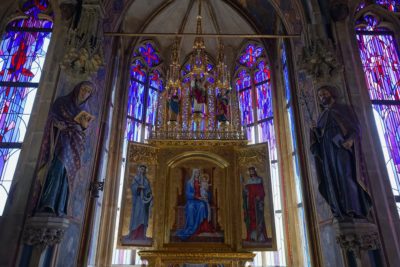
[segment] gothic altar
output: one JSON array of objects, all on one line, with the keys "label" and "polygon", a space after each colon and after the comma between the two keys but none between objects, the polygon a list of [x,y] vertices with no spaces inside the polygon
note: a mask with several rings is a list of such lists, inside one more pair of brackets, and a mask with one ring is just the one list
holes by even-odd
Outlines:
[{"label": "gothic altar", "polygon": [[156,123],[150,134],[146,144],[129,142],[123,190],[118,245],[122,248],[138,248],[140,257],[148,262],[149,266],[183,266],[180,264],[207,264],[211,266],[243,266],[255,256],[251,251],[276,250],[276,243],[267,144],[262,144],[249,146],[246,135],[240,124],[239,108],[236,92],[232,92],[227,68],[223,61],[222,44],[217,66],[213,70],[204,51],[204,44],[201,38],[197,38],[194,45],[194,51],[189,69],[182,71],[179,65],[177,42],[174,47],[165,91],[159,94]]}]

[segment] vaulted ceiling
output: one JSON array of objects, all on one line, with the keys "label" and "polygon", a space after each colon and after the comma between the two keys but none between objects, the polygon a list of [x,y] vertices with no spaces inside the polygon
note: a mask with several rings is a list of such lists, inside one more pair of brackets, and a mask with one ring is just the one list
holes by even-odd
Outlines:
[{"label": "vaulted ceiling", "polygon": [[[249,19],[243,11],[240,4],[232,4],[233,1],[219,0],[201,0],[201,5],[198,4],[200,0],[134,0],[125,14],[122,29],[125,32],[140,33],[196,33],[196,18],[199,12],[199,7],[201,6],[201,12],[203,29],[203,33],[208,34],[255,34],[260,32],[255,23]],[[276,14],[273,7],[266,1],[258,1],[263,3],[258,8],[264,10],[264,16],[259,19],[267,31],[263,29],[263,33],[273,33],[276,25]],[[193,36],[186,36],[181,39],[181,48],[180,52],[182,61],[192,50],[194,40]],[[224,38],[223,42],[228,51],[235,51],[239,49],[244,41],[243,38]],[[170,51],[175,37],[159,37],[153,38],[160,46],[160,51]],[[206,51],[213,57],[217,57],[218,42],[216,38],[205,38]],[[147,38],[142,37],[142,40]]]}]

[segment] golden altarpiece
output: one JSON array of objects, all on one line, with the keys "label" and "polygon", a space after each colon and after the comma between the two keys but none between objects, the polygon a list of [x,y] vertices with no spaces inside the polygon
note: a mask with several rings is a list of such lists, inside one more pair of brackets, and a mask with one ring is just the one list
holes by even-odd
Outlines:
[{"label": "golden altarpiece", "polygon": [[[214,72],[207,68],[208,57],[204,52],[204,43],[201,38],[197,38],[194,45],[194,51],[191,60],[193,67],[186,76],[181,77],[176,43],[173,52],[165,91],[159,96],[157,122],[149,137],[147,144],[129,143],[127,164],[124,181],[118,246],[122,248],[135,248],[140,250],[139,254],[142,260],[146,260],[149,266],[182,266],[182,264],[207,264],[207,266],[244,266],[245,262],[252,261],[255,251],[276,249],[276,243],[270,180],[268,149],[266,144],[250,145],[240,123],[237,95],[231,91],[230,78],[221,52]],[[201,20],[198,20],[198,30],[201,31]]]}]

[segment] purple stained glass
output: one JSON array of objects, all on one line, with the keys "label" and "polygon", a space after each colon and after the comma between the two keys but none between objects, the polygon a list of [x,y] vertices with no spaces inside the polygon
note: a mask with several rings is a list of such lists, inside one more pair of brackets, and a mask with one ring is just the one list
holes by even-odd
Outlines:
[{"label": "purple stained glass", "polygon": [[269,67],[266,63],[265,60],[261,60],[259,63],[255,72],[254,79],[254,83],[256,84],[270,80],[270,71]]},{"label": "purple stained glass", "polygon": [[240,109],[241,113],[242,125],[248,125],[254,122],[253,114],[252,101],[252,91],[250,89],[239,92],[239,97]]},{"label": "purple stained glass", "polygon": [[[357,29],[357,39],[362,63],[369,94],[373,104],[374,109],[380,117],[383,127],[379,131],[383,132],[384,140],[386,144],[382,144],[382,147],[387,147],[389,156],[389,160],[393,162],[393,167],[388,167],[389,173],[397,179],[392,185],[396,190],[398,195],[398,185],[400,181],[400,86],[400,60],[395,39],[389,31],[383,31],[383,28],[378,29],[372,20],[369,20],[370,24],[364,29]],[[378,118],[377,124],[379,127],[380,123]]]},{"label": "purple stained glass", "polygon": [[158,91],[151,89],[149,89],[148,92],[147,103],[146,122],[147,123],[154,125],[155,124],[157,109],[157,103]]},{"label": "purple stained glass", "polygon": [[135,81],[131,81],[131,84],[129,89],[128,102],[128,110],[127,112],[128,116],[132,117],[138,120],[142,120],[145,100],[144,102],[144,96],[145,89],[144,85],[140,83]]},{"label": "purple stained glass", "polygon": [[244,53],[240,56],[239,61],[241,64],[245,65],[250,68],[253,68],[255,65],[257,60],[262,54],[264,49],[260,46],[253,44],[249,44],[245,49]]},{"label": "purple stained glass", "polygon": [[139,47],[139,52],[144,60],[150,68],[157,66],[160,62],[160,59],[156,51],[151,43],[145,43],[145,44]]},{"label": "purple stained glass", "polygon": [[142,129],[142,125],[140,122],[134,121],[128,118],[127,120],[126,133],[126,134],[128,141],[131,141],[140,142],[141,135]]},{"label": "purple stained glass", "polygon": [[358,42],[365,75],[368,86],[370,97],[373,100],[400,100],[400,63],[398,54],[394,42],[394,37],[390,34],[369,35],[359,34],[357,36]]},{"label": "purple stained glass", "polygon": [[272,98],[271,93],[270,83],[269,82],[256,86],[257,98],[257,118],[258,120],[262,120],[273,116]]},{"label": "purple stained glass", "polygon": [[131,78],[132,78],[144,83],[146,80],[147,75],[146,71],[147,71],[145,66],[141,59],[135,59],[131,67]]},{"label": "purple stained glass", "polygon": [[154,70],[150,75],[149,80],[150,78],[150,87],[151,87],[160,91],[162,91],[164,87],[163,85],[163,81],[161,77],[161,73],[157,70]]},{"label": "purple stained glass", "polygon": [[251,78],[248,72],[244,69],[243,69],[238,73],[237,77],[238,76],[236,81],[236,85],[237,91],[239,91],[250,87],[251,85]]}]

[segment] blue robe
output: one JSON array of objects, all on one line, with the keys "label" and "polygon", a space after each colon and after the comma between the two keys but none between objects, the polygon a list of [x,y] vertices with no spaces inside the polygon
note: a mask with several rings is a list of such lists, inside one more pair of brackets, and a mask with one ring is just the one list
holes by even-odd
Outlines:
[{"label": "blue robe", "polygon": [[208,216],[207,202],[203,200],[197,199],[195,197],[194,180],[192,179],[186,183],[185,190],[186,199],[185,212],[185,225],[184,229],[178,230],[176,235],[183,240],[190,238],[197,230],[203,221],[207,220]]},{"label": "blue robe", "polygon": [[[140,176],[136,175],[133,180],[131,185],[132,199],[132,207],[130,223],[129,227],[130,231],[134,231],[143,224],[144,228],[144,232],[145,234],[147,229],[148,225],[150,210],[152,202],[152,191],[148,179],[144,176]],[[143,186],[144,188],[138,191],[138,186]]]},{"label": "blue robe", "polygon": [[86,85],[93,86],[92,82],[82,82],[75,87],[70,94],[57,98],[51,108],[45,131],[40,162],[40,169],[47,169],[47,173],[38,204],[37,211],[54,214],[58,216],[63,216],[67,214],[67,209],[69,196],[73,189],[76,172],[81,168],[81,155],[83,154],[85,142],[85,131],[79,123],[73,119],[86,108],[85,104],[88,98],[83,103],[79,103],[79,93],[82,86]]}]

